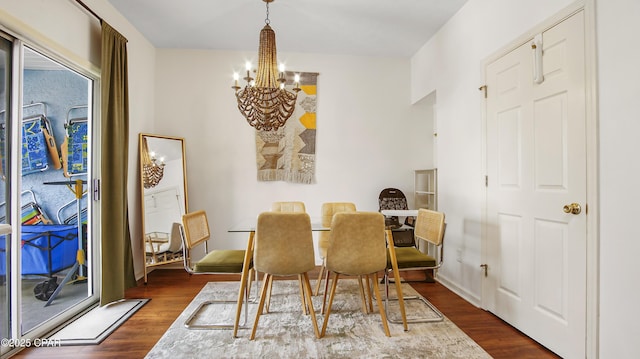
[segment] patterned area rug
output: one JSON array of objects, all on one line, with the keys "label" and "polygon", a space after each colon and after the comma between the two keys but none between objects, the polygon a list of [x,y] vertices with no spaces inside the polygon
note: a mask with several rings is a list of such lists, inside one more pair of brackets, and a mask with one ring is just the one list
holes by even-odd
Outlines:
[{"label": "patterned area rug", "polygon": [[[299,358],[491,358],[482,348],[445,317],[444,322],[409,324],[409,332],[404,332],[401,324],[390,324],[391,337],[386,337],[374,302],[375,314],[362,314],[356,280],[341,280],[338,285],[325,337],[317,339],[314,334],[310,316],[302,314],[297,281],[274,281],[270,312],[261,316],[255,340],[249,341],[250,329],[239,330],[239,338],[233,339],[231,330],[189,330],[184,327],[184,322],[201,301],[216,299],[236,299],[239,282],[211,282],[206,285],[147,355],[146,358]],[[194,324],[214,323],[225,318],[231,318],[235,310],[234,306],[222,304],[208,307]],[[312,300],[316,309],[319,329],[324,319],[319,313],[322,296],[317,296]],[[252,327],[257,303],[249,305],[249,318],[247,326]],[[408,285],[403,283],[403,290],[408,295],[418,294]],[[408,310],[428,310],[421,307]],[[391,307],[390,312],[397,310]]]}]

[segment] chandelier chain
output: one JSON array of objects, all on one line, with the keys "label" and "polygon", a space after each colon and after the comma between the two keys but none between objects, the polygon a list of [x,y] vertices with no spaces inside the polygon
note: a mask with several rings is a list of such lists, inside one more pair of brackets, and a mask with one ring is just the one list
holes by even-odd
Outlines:
[{"label": "chandelier chain", "polygon": [[269,2],[266,2],[266,15],[265,24],[269,25],[270,24],[269,13]]}]

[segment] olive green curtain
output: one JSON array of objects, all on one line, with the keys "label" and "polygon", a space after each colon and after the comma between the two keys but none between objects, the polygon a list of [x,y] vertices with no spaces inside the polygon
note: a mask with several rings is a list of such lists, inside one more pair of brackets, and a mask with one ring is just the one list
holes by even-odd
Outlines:
[{"label": "olive green curtain", "polygon": [[101,97],[101,149],[102,153],[101,170],[101,256],[102,260],[101,306],[124,298],[125,289],[136,286],[133,263],[128,215],[128,195],[127,191],[129,123],[127,51],[127,39],[102,20]]}]

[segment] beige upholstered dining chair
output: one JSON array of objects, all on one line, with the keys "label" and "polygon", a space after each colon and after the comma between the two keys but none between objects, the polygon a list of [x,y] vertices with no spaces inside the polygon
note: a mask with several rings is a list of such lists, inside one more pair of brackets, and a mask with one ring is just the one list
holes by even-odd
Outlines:
[{"label": "beige upholstered dining chair", "polygon": [[[354,203],[346,202],[328,202],[322,204],[321,213],[321,223],[323,227],[330,228],[333,215],[340,212],[356,212],[356,207]],[[320,231],[318,239],[318,248],[320,257],[322,260],[322,264],[316,285],[315,291],[315,295],[318,295],[320,287],[323,277],[325,277],[325,293],[328,283],[328,276],[325,269],[325,260],[327,251],[330,241],[330,231]]]},{"label": "beige upholstered dining chair", "polygon": [[[298,201],[281,201],[277,202],[273,202],[271,208],[271,212],[287,212],[302,213],[306,213],[306,208],[304,202]],[[267,291],[267,295],[266,304],[264,308],[265,312],[269,312],[271,293],[272,288],[270,282]],[[306,307],[303,302],[303,313],[307,314]],[[300,292],[301,294],[303,289],[300,285]],[[304,303],[304,298],[302,297],[303,301]]]},{"label": "beige upholstered dining chair", "polygon": [[[386,315],[379,290],[377,273],[386,269],[386,242],[384,216],[377,212],[340,212],[333,216],[331,227],[331,244],[328,248],[326,256],[326,270],[334,273],[329,300],[321,332],[321,336],[325,335],[338,282],[340,275],[367,276],[372,281],[382,322],[386,336],[390,336]],[[361,287],[362,304],[366,311],[365,297]]]},{"label": "beige upholstered dining chair", "polygon": [[[429,244],[436,248],[434,256],[421,252],[417,247],[396,247],[395,252],[397,263],[398,271],[419,270],[436,270],[441,267],[443,262],[442,247],[445,229],[445,213],[424,209],[419,209],[414,231],[416,241],[424,241],[427,245],[424,247],[428,248]],[[423,296],[419,295],[418,296],[404,297],[404,301],[411,300],[419,300],[429,307],[433,312],[435,316],[407,318],[402,314],[402,321],[396,319],[389,316],[389,321],[393,323],[411,323],[434,322],[442,321],[444,317],[438,309]],[[388,293],[390,272],[392,272],[392,266],[389,256],[387,266],[385,273],[385,312],[388,308],[389,300],[396,300],[399,298],[389,298]]]},{"label": "beige upholstered dining chair", "polygon": [[301,301],[310,313],[316,337],[320,338],[315,313],[312,302],[312,294],[308,276],[308,272],[315,268],[315,255],[309,215],[305,213],[285,212],[263,212],[258,217],[254,249],[254,266],[256,270],[265,274],[265,279],[262,286],[258,307],[250,339],[254,340],[259,321],[268,294],[268,290],[273,284],[273,276],[288,276],[297,275],[301,290]]},{"label": "beige upholstered dining chair", "polygon": [[[210,231],[206,211],[200,210],[183,215],[182,219],[183,223],[183,231],[182,235],[183,243],[183,257],[184,269],[190,274],[219,274],[242,273],[245,253],[245,250],[216,250],[208,251],[208,242],[210,238]],[[238,303],[237,299],[232,300],[227,300],[207,301],[200,303],[196,310],[192,313],[186,321],[185,326],[190,329],[234,329],[234,323],[198,324],[191,324],[197,317],[199,313],[205,306],[217,304],[225,304]],[[197,261],[192,261],[192,249],[204,245],[206,255],[201,259]],[[251,282],[248,280],[247,285],[245,301],[244,321],[243,327],[248,315],[248,295]],[[238,322],[238,318],[236,318],[235,324]]]},{"label": "beige upholstered dining chair", "polygon": [[271,208],[271,212],[290,212],[305,213],[306,211],[304,202],[294,201],[290,202],[273,202]]}]

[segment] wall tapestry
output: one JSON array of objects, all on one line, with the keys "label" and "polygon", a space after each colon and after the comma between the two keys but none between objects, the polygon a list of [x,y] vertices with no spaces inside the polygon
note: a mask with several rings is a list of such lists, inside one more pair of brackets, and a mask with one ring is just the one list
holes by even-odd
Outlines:
[{"label": "wall tapestry", "polygon": [[[302,72],[300,76],[300,90],[298,94],[295,111],[283,126],[275,131],[268,131],[256,130],[257,177],[259,181],[280,181],[309,184],[315,183],[315,151],[316,135],[317,81],[318,73]],[[286,87],[292,90],[294,72],[286,71]]]}]

